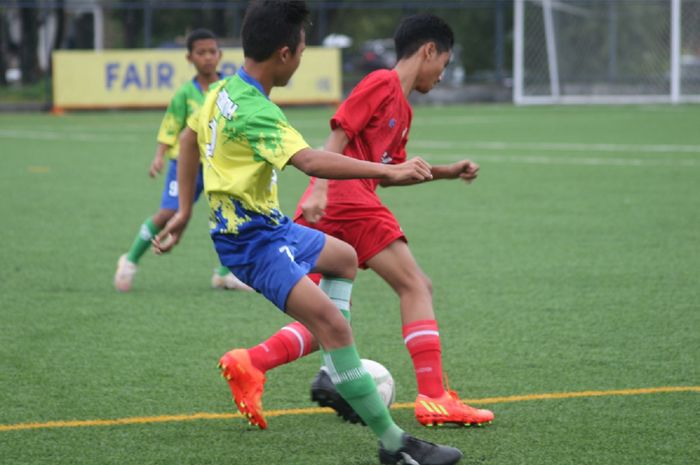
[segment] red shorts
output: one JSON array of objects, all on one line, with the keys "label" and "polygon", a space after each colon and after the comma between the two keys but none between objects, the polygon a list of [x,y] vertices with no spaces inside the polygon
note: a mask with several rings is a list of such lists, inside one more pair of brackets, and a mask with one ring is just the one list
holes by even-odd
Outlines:
[{"label": "red shorts", "polygon": [[[367,268],[366,262],[384,249],[390,244],[397,240],[408,241],[393,214],[386,207],[368,209],[363,217],[350,220],[334,220],[324,216],[318,223],[310,224],[301,216],[294,219],[296,223],[318,230],[350,244],[355,250],[358,256],[358,266],[363,269]],[[336,213],[331,218],[336,217]]]}]

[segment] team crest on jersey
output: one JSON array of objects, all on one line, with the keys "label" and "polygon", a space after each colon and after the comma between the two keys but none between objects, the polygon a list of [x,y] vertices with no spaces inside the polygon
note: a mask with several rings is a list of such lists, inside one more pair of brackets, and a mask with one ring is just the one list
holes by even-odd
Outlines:
[{"label": "team crest on jersey", "polygon": [[391,118],[389,122],[389,127],[393,129],[394,128],[396,124],[396,120],[393,118]]},{"label": "team crest on jersey", "polygon": [[226,89],[222,89],[217,96],[217,106],[223,117],[230,120],[235,112],[238,108],[238,105],[232,101]]},{"label": "team crest on jersey", "polygon": [[393,158],[387,153],[389,152],[384,152],[384,153],[381,157],[381,163],[384,164],[390,164],[393,160]]}]

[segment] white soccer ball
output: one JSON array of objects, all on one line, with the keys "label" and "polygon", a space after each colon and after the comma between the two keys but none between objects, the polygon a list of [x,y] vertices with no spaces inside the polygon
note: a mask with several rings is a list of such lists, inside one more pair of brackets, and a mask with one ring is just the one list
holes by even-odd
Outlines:
[{"label": "white soccer ball", "polygon": [[375,382],[379,394],[387,407],[389,407],[395,400],[395,385],[394,380],[390,372],[381,363],[368,359],[361,359],[364,368],[372,377]]}]

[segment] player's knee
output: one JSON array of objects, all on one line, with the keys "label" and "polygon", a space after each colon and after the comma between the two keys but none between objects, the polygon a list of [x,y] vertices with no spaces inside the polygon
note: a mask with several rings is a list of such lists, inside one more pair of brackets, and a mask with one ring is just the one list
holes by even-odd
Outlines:
[{"label": "player's knee", "polygon": [[325,276],[354,280],[357,272],[357,255],[354,249],[348,244],[332,237],[328,236],[328,241],[321,256],[316,265],[316,270]]},{"label": "player's knee", "polygon": [[354,249],[349,245],[343,242],[336,257],[337,258],[336,262],[338,277],[346,279],[354,280],[356,276],[358,263],[357,260],[357,255]]}]

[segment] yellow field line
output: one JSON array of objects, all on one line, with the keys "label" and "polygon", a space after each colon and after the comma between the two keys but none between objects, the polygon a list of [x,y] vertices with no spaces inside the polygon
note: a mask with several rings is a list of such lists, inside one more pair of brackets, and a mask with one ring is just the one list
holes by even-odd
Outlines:
[{"label": "yellow field line", "polygon": [[[171,422],[180,422],[198,420],[211,420],[241,418],[240,413],[195,413],[190,414],[142,417],[134,417],[106,420],[92,420],[52,421],[40,423],[24,423],[0,425],[0,432],[7,431],[75,427],[106,426]],[[671,386],[665,387],[599,391],[601,390],[589,391],[553,393],[521,395],[473,399],[462,399],[466,403],[479,405],[507,403],[527,401],[609,396],[623,396],[664,393],[693,392],[700,392],[700,386]],[[313,407],[307,408],[276,410],[265,411],[265,417],[271,417],[293,415],[323,414],[332,413],[332,409]],[[413,402],[392,404],[392,410],[413,408]]]}]

